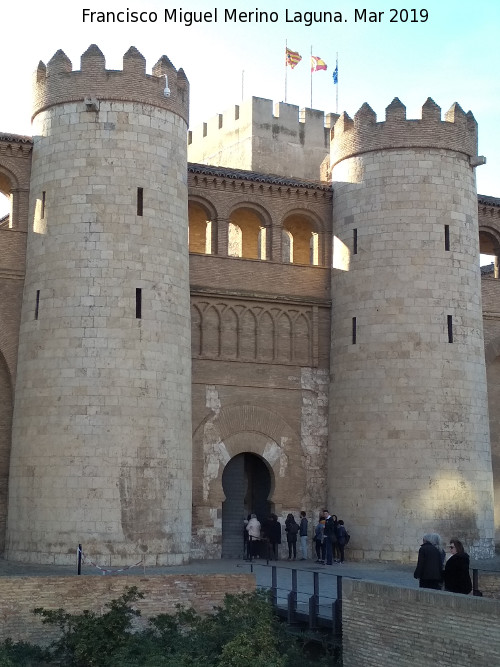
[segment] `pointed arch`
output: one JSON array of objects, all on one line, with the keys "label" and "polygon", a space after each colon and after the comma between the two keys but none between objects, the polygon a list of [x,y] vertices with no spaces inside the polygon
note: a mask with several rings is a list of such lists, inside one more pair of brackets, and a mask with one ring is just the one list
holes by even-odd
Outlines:
[{"label": "pointed arch", "polygon": [[221,321],[220,314],[215,305],[209,305],[203,313],[202,328],[202,354],[211,357],[220,357],[220,341]]},{"label": "pointed arch", "polygon": [[227,307],[222,314],[221,333],[221,356],[224,358],[235,359],[238,355],[238,315],[232,307]]},{"label": "pointed arch", "polygon": [[255,315],[251,309],[247,309],[242,315],[240,321],[240,359],[242,360],[255,361],[257,354],[257,320]]},{"label": "pointed arch", "polygon": [[259,319],[258,340],[258,359],[264,361],[273,361],[275,356],[274,341],[275,324],[271,315],[268,311],[264,311]]},{"label": "pointed arch", "polygon": [[295,362],[304,365],[311,363],[311,346],[310,323],[306,316],[301,312],[295,320],[294,324],[293,341],[293,358]]},{"label": "pointed arch", "polygon": [[278,362],[290,362],[292,358],[292,324],[289,316],[286,312],[282,312],[279,316],[277,322],[277,352],[276,357]]}]

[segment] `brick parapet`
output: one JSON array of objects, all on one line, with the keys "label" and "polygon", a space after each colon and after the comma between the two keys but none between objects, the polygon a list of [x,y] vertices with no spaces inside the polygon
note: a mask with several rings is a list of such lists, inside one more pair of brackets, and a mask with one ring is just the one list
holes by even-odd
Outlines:
[{"label": "brick parapet", "polygon": [[[34,74],[33,85],[33,118],[40,112],[55,105],[71,102],[82,102],[86,99],[99,101],[100,100],[143,103],[169,110],[183,118],[187,124],[189,113],[189,83],[182,69],[177,70],[166,56],[162,56],[153,68],[152,75],[145,74],[145,59],[135,47],[131,47],[123,57],[123,70],[105,70],[105,57],[96,45],[91,45],[81,57],[81,70],[72,71],[72,63],[62,50],[58,50],[47,64],[40,62]],[[169,95],[165,96],[166,76],[168,81]]]},{"label": "brick parapet", "polygon": [[406,108],[396,97],[386,109],[385,122],[377,122],[377,116],[367,103],[363,104],[352,119],[344,112],[336,122],[331,133],[331,167],[347,158],[373,151],[401,148],[432,148],[452,150],[470,157],[477,156],[478,137],[476,120],[470,111],[466,114],[457,103],[453,104],[446,114],[444,120],[441,120],[441,108],[429,97],[423,106],[421,119],[406,119]]},{"label": "brick parapet", "polygon": [[255,587],[255,576],[250,574],[233,575],[225,574],[196,575],[192,574],[147,575],[138,577],[116,575],[112,577],[80,576],[0,577],[0,616],[3,621],[0,631],[0,642],[10,637],[14,641],[26,641],[46,645],[59,636],[59,630],[43,624],[41,618],[33,615],[32,610],[36,607],[55,609],[63,606],[68,613],[77,614],[86,609],[99,613],[110,602],[123,594],[127,587],[135,586],[146,596],[133,605],[141,611],[141,617],[136,620],[135,627],[144,627],[146,619],[164,613],[175,613],[177,605],[194,609],[201,614],[209,613],[222,604],[226,594],[235,594],[254,591]]},{"label": "brick parapet", "polygon": [[423,589],[410,589],[388,584],[352,580],[343,578],[343,651],[345,667],[389,665],[425,667],[438,661],[440,665],[472,665],[486,667],[497,663],[500,646],[500,602],[496,600]]}]

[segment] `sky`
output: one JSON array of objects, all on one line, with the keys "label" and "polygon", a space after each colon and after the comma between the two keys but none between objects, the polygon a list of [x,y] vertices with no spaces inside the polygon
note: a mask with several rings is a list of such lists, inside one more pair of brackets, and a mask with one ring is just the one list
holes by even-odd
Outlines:
[{"label": "sky", "polygon": [[[477,167],[478,192],[500,197],[500,133],[498,125],[500,105],[500,50],[498,46],[500,3],[496,0],[477,0],[473,3],[444,0],[385,1],[343,0],[334,3],[323,0],[269,0],[245,4],[240,0],[189,0],[176,4],[170,0],[131,0],[126,2],[46,0],[40,3],[10,2],[2,9],[2,38],[0,42],[0,133],[30,134],[31,76],[40,60],[45,63],[61,48],[73,63],[73,69],[80,69],[80,57],[90,44],[97,44],[105,56],[107,69],[122,69],[122,56],[132,44],[144,55],[148,74],[161,55],[167,55],[177,68],[183,68],[190,82],[190,128],[194,127],[252,95],[307,107],[311,106],[310,52],[327,62],[327,70],[312,74],[312,107],[334,113],[337,109],[352,116],[367,101],[382,121],[385,108],[397,96],[407,107],[407,118],[419,118],[422,105],[429,96],[441,107],[443,115],[455,101],[466,111],[472,111],[479,125],[479,154],[488,158],[485,166]],[[146,22],[103,22],[83,20],[84,8],[91,12],[137,12],[150,19]],[[284,67],[285,44],[303,57],[293,70]],[[186,12],[204,13],[205,21],[187,25]],[[338,56],[338,86],[334,85],[332,75]],[[341,22],[321,21],[329,11]],[[165,10],[171,13],[176,9],[176,20],[165,20]],[[239,20],[225,20],[225,9],[233,17],[235,9]],[[314,12],[315,21],[308,25],[307,12]],[[269,20],[257,16],[255,12],[267,12]],[[378,21],[362,20],[364,9],[367,16]]]}]

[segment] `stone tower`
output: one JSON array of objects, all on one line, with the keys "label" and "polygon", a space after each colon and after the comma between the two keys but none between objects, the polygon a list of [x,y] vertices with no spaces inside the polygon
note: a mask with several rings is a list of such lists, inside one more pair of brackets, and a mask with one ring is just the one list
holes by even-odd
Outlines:
[{"label": "stone tower", "polygon": [[474,167],[482,162],[477,156],[477,127],[474,117],[454,103],[442,122],[440,108],[429,98],[423,107],[421,120],[407,120],[405,106],[396,98],[386,110],[386,121],[377,123],[374,111],[365,103],[352,120],[344,113],[334,126],[331,148],[332,177],[334,190],[334,243],[344,248],[345,265],[332,272],[332,327],[329,447],[329,503],[337,514],[358,528],[362,540],[353,535],[351,547],[366,558],[405,559],[413,557],[426,531],[464,538],[474,556],[493,556],[493,498],[481,308],[477,208]]},{"label": "stone tower", "polygon": [[142,558],[149,564],[176,564],[188,558],[191,535],[191,379],[186,152],[189,82],[164,55],[147,76],[144,57],[133,47],[123,56],[123,71],[106,70],[103,53],[94,44],[81,56],[81,69],[77,72],[61,50],[46,65],[40,63],[34,77],[34,141],[31,181],[30,221],[14,415],[6,557],[15,560],[73,564],[78,542],[88,555],[105,564],[129,564]]}]

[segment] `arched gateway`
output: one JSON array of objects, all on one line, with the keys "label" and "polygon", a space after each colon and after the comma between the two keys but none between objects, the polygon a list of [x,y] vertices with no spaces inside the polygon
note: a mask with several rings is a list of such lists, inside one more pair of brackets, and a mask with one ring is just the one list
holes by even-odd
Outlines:
[{"label": "arched gateway", "polygon": [[273,483],[273,474],[264,460],[260,456],[250,453],[242,453],[232,458],[225,467],[222,476],[222,483],[225,499],[222,504],[222,558],[237,558],[242,557],[244,550],[244,543],[243,520],[248,514],[255,513],[261,523],[271,513],[273,505],[271,498]]}]

